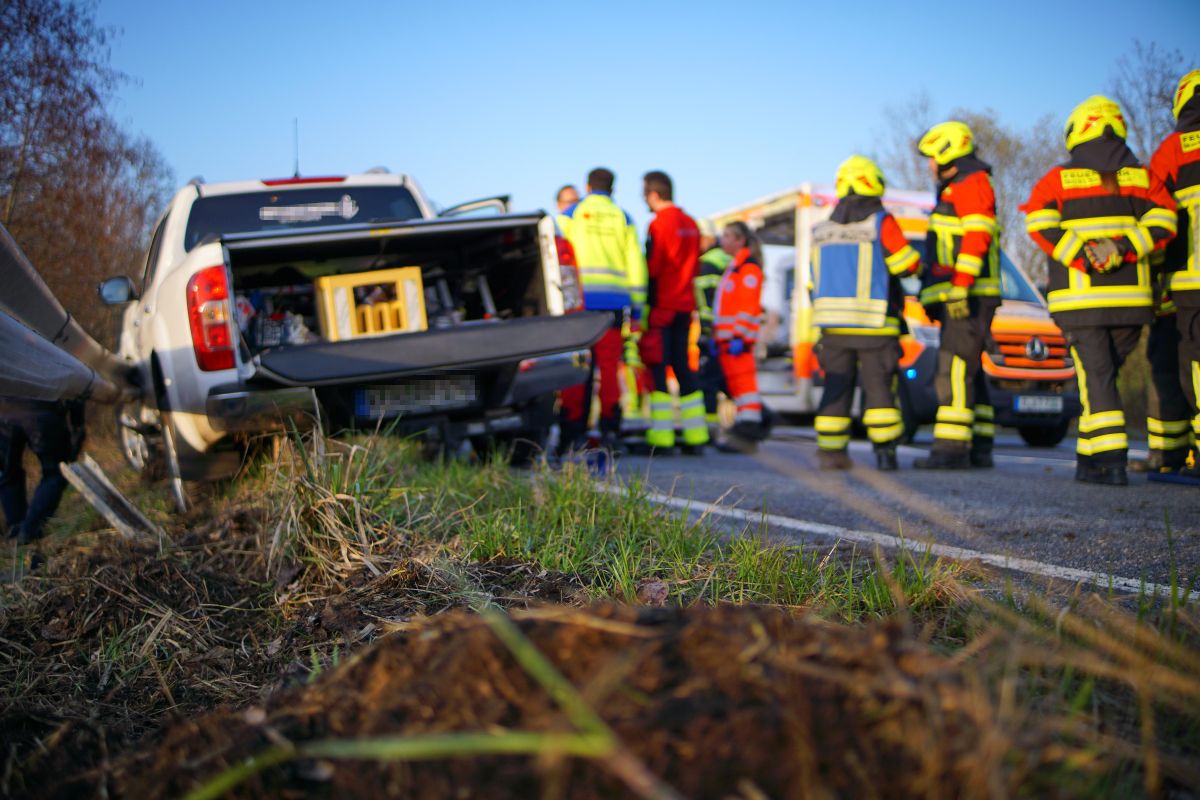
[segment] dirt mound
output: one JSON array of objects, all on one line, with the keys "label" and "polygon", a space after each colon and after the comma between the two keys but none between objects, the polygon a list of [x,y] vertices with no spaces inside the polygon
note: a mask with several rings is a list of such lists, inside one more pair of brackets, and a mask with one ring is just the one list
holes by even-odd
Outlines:
[{"label": "dirt mound", "polygon": [[[522,631],[583,694],[637,760],[686,797],[964,797],[1011,793],[1040,749],[1031,741],[1020,742],[1021,759],[985,691],[908,632],[900,621],[851,628],[762,608],[634,609],[607,607],[585,612],[559,608],[515,613]],[[285,742],[458,732],[567,731],[570,724],[544,689],[520,665],[483,619],[456,611],[388,636],[312,685],[275,694],[262,708],[223,711],[174,725],[156,747],[115,765],[111,787],[115,796],[143,798],[179,795],[243,759]],[[494,757],[419,762],[295,761],[268,770],[236,788],[233,796],[426,797],[625,797],[629,790],[600,764],[582,759]]]}]

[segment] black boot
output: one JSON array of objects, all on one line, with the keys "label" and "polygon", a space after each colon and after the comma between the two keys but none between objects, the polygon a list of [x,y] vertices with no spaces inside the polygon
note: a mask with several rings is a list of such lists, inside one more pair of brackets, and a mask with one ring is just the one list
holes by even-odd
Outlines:
[{"label": "black boot", "polygon": [[898,469],[898,463],[896,451],[894,446],[878,448],[875,453],[877,464],[877,469],[881,471],[894,471]]},{"label": "black boot", "polygon": [[820,469],[825,470],[847,470],[852,468],[853,464],[847,453],[843,450],[818,450],[818,464]]},{"label": "black boot", "polygon": [[977,468],[994,468],[994,462],[990,439],[986,446],[977,446],[973,445],[969,455],[970,466]]},{"label": "black boot", "polygon": [[1076,481],[1101,485],[1122,486],[1129,485],[1125,463],[1087,463],[1077,462]]},{"label": "black boot", "polygon": [[913,463],[913,468],[928,470],[949,470],[968,469],[972,466],[967,450],[952,451],[933,449],[929,456],[915,459]]}]

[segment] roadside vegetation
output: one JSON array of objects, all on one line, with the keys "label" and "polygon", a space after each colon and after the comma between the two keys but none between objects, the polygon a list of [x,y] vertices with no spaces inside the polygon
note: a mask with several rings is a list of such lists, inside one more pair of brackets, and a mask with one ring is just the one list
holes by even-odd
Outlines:
[{"label": "roadside vegetation", "polygon": [[[637,486],[598,482],[581,466],[516,472],[499,457],[429,462],[404,441],[383,437],[313,442],[296,436],[252,461],[238,480],[212,491],[185,520],[170,517],[161,488],[127,483],[125,489],[168,533],[162,542],[126,543],[72,495],[44,552],[47,565],[26,575],[11,550],[0,618],[0,723],[6,732],[0,792],[20,796],[157,796],[207,790],[247,797],[301,792],[369,796],[386,786],[397,796],[433,796],[464,785],[483,796],[666,796],[947,795],[1183,796],[1200,782],[1200,613],[1185,599],[1197,576],[1178,575],[1173,598],[1109,598],[1084,590],[1042,598],[970,568],[913,551],[887,555],[846,548],[780,546],[753,529],[733,531],[653,505]],[[97,455],[115,474],[118,455],[104,448]]]}]

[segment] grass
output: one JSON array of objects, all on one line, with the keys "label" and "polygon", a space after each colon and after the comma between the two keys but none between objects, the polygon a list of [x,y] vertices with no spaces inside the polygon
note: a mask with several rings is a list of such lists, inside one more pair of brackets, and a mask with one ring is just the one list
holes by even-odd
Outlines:
[{"label": "grass", "polygon": [[[81,720],[128,712],[135,732],[151,730],[171,713],[190,713],[220,702],[247,703],[289,662],[304,682],[317,682],[377,635],[449,608],[521,607],[548,585],[570,605],[602,600],[658,605],[768,604],[847,625],[893,617],[949,659],[967,680],[982,682],[994,696],[998,717],[1054,727],[1072,758],[1048,758],[1044,771],[1069,793],[1091,796],[1157,795],[1170,786],[1199,785],[1200,733],[1200,616],[1184,590],[1196,577],[1172,574],[1170,598],[1133,598],[1134,610],[1082,590],[1054,601],[1013,588],[997,597],[966,587],[966,568],[913,548],[890,555],[777,544],[750,527],[730,537],[707,522],[653,504],[638,483],[607,492],[580,466],[516,474],[501,459],[425,461],[414,446],[386,436],[317,443],[297,436],[273,458],[253,463],[246,474],[213,493],[184,527],[168,515],[164,491],[125,480],[118,482],[153,519],[173,529],[179,547],[166,554],[141,553],[151,586],[106,567],[104,547],[119,545],[77,498],[69,499],[52,532],[51,558],[79,560],[80,566],[21,580],[3,590],[4,636],[14,644],[0,661],[6,708],[27,706],[69,724],[75,703]],[[74,626],[41,669],[31,669],[39,635],[60,599],[76,595],[99,624]],[[251,653],[254,665],[237,658],[237,671],[197,660],[198,653]],[[18,774],[46,749],[44,736],[30,760],[5,769]],[[125,705],[96,701],[96,687]],[[313,637],[314,618],[330,633]]]}]

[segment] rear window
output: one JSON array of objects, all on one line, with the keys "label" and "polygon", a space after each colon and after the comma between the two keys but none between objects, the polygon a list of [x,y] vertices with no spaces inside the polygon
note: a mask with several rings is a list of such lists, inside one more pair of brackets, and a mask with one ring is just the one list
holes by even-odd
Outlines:
[{"label": "rear window", "polygon": [[421,217],[421,212],[413,196],[406,188],[398,186],[372,187],[324,186],[308,189],[272,190],[244,194],[201,197],[193,203],[186,228],[184,246],[189,251],[207,238],[239,233],[251,233],[319,227],[368,222],[405,220]]}]

